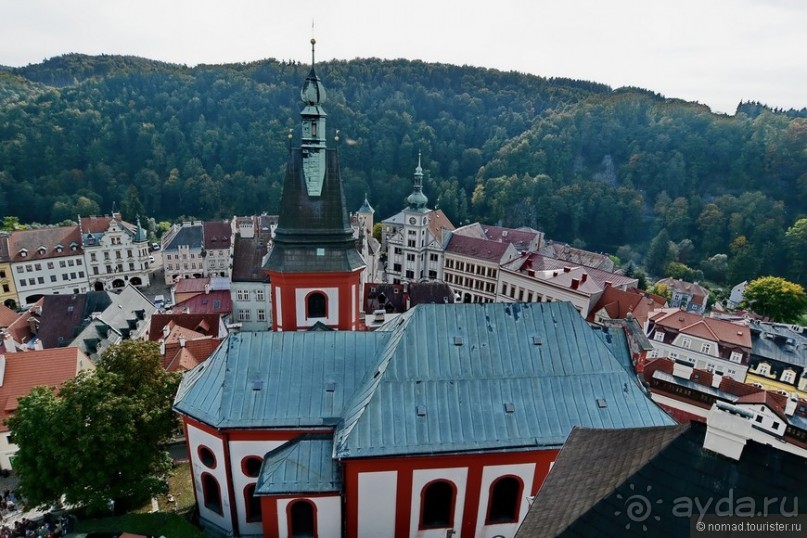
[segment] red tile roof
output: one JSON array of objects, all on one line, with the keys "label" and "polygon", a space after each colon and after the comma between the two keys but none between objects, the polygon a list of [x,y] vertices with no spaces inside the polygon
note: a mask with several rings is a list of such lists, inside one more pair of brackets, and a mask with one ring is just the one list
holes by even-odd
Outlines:
[{"label": "red tile roof", "polygon": [[725,344],[742,347],[750,349],[752,344],[750,330],[743,324],[707,317],[677,309],[664,309],[653,313],[648,317],[659,326],[669,328],[679,332],[697,337],[721,342]]},{"label": "red tile roof", "polygon": [[10,309],[4,305],[0,304],[0,328],[5,328],[12,324],[16,320],[21,316],[14,311]]},{"label": "red tile roof", "polygon": [[173,312],[193,314],[229,314],[232,310],[232,300],[228,290],[219,290],[208,293],[202,293],[174,305]]},{"label": "red tile roof", "polygon": [[42,386],[58,387],[67,380],[76,376],[79,366],[79,361],[83,360],[83,368],[92,368],[91,360],[77,348],[68,347],[48,350],[8,353],[4,355],[6,364],[0,387],[0,432],[8,431],[8,427],[3,423],[17,407],[18,399],[28,394],[34,386]]},{"label": "red tile roof", "polygon": [[453,231],[455,227],[441,209],[436,209],[428,213],[428,225],[430,234],[435,237],[439,244],[442,240],[442,235],[444,230]]},{"label": "red tile roof", "polygon": [[[9,238],[8,244],[10,261],[15,262],[35,261],[43,259],[82,255],[81,240],[78,226],[46,228],[31,230],[14,231]],[[56,249],[60,244],[62,248],[61,253]],[[25,256],[21,255],[22,250],[28,251]],[[75,244],[76,250],[71,249],[71,244]],[[44,247],[44,252],[39,249]]]},{"label": "red tile roof", "polygon": [[177,342],[166,346],[166,352],[164,358],[164,366],[169,371],[188,371],[207,359],[219,345],[220,340],[209,337],[204,337],[193,340],[187,340],[183,347]]},{"label": "red tile roof", "polygon": [[510,244],[456,234],[453,234],[445,250],[446,253],[456,254],[493,262],[500,262],[503,256]]},{"label": "red tile roof", "polygon": [[642,291],[636,288],[631,288],[626,291],[610,286],[606,288],[591,312],[589,321],[593,320],[596,313],[604,308],[611,319],[625,319],[630,314],[643,326],[650,312],[663,307],[666,303],[666,299],[657,295]]},{"label": "red tile roof", "polygon": [[174,313],[170,314],[154,314],[151,318],[148,334],[149,340],[153,341],[157,341],[163,338],[163,328],[167,325],[171,328],[174,326],[180,326],[202,335],[218,336],[220,316],[217,314],[195,314]]},{"label": "red tile roof", "polygon": [[205,286],[210,284],[210,277],[205,277],[203,278],[187,278],[179,279],[176,283],[174,289],[175,294],[196,292],[201,293],[205,291]]},{"label": "red tile roof", "polygon": [[230,221],[212,221],[203,223],[203,228],[204,248],[209,250],[214,249],[230,249],[232,231]]}]

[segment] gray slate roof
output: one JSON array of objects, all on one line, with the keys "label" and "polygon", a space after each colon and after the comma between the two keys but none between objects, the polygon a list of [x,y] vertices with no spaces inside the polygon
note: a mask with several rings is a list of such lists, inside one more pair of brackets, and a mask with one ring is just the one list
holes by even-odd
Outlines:
[{"label": "gray slate roof", "polygon": [[705,425],[692,423],[667,429],[624,430],[613,432],[601,430],[577,430],[572,433],[532,505],[516,536],[521,537],[645,537],[666,537],[697,536],[691,529],[692,521],[685,515],[688,499],[695,515],[699,514],[695,499],[703,506],[710,503],[705,512],[736,510],[738,519],[719,519],[720,523],[745,521],[750,507],[755,512],[765,509],[769,516],[756,522],[772,521],[774,515],[800,509],[807,500],[807,459],[749,440],[738,462],[703,448]]},{"label": "gray slate roof", "polygon": [[547,537],[557,536],[579,517],[610,493],[683,432],[688,429],[688,425],[650,428],[607,430],[576,428],[571,432],[552,469],[542,486],[536,499],[517,533],[518,537],[542,536]]},{"label": "gray slate roof", "polygon": [[[420,305],[373,332],[268,332],[231,334],[207,362],[185,375],[174,408],[216,428],[336,426],[335,457],[340,458],[522,448],[560,447],[573,426],[612,428],[670,425],[674,421],[646,397],[610,350],[603,338],[592,330],[569,303]],[[333,393],[326,390],[329,382],[335,382]]]},{"label": "gray slate roof", "polygon": [[163,248],[164,251],[171,250],[178,250],[178,247],[188,245],[191,249],[200,248],[203,246],[203,227],[201,223],[190,225],[183,225]]},{"label": "gray slate roof", "polygon": [[341,472],[339,463],[332,458],[333,442],[331,434],[305,434],[266,454],[257,483],[255,493],[261,495],[296,494],[336,492],[341,491]]}]

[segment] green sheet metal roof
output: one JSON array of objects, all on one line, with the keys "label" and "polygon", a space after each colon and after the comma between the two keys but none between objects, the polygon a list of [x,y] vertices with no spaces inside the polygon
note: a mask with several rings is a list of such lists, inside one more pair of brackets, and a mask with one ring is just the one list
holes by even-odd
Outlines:
[{"label": "green sheet metal roof", "polygon": [[316,332],[243,332],[228,336],[209,359],[185,375],[175,401],[175,409],[217,428],[294,427],[333,426],[342,414],[345,403],[352,397],[357,385],[376,361],[376,349],[389,335],[382,333],[352,332],[342,331]]},{"label": "green sheet metal roof", "polygon": [[[647,398],[609,349],[600,331],[592,330],[569,303],[512,304],[494,303],[486,304],[423,304],[372,332],[273,332],[232,334],[207,361],[184,376],[174,408],[218,428],[336,426],[334,456],[341,458],[540,447],[560,447],[573,426],[616,428],[669,425],[675,422]],[[620,331],[613,331],[613,341],[624,337]]]},{"label": "green sheet metal roof", "polygon": [[266,454],[259,478],[257,482],[255,493],[261,495],[295,494],[337,492],[341,490],[341,473],[339,463],[332,458],[333,444],[332,436],[327,434],[306,434]]},{"label": "green sheet metal roof", "polygon": [[491,303],[452,305],[421,305],[400,319],[378,365],[359,390],[336,434],[336,455],[341,458],[500,449],[519,447],[560,447],[573,426],[613,428],[670,425],[675,421],[648,399],[593,329],[582,319],[570,303],[542,303],[516,304]]}]

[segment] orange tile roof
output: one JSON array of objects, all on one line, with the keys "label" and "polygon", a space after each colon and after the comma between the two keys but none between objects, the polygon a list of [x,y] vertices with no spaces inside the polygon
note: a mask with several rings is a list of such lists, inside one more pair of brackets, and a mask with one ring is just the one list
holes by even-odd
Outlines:
[{"label": "orange tile roof", "polygon": [[5,328],[12,324],[16,320],[21,316],[15,312],[4,305],[0,304],[0,327]]},{"label": "orange tile roof", "polygon": [[92,368],[92,362],[78,348],[68,347],[46,350],[11,353],[5,354],[5,370],[0,388],[0,432],[8,431],[8,427],[3,423],[17,407],[18,399],[28,394],[33,387],[40,386],[58,387],[67,380],[76,376],[81,358],[84,368]]},{"label": "orange tile roof", "polygon": [[744,325],[714,318],[707,317],[677,309],[666,309],[652,314],[650,318],[659,326],[671,328],[681,333],[703,338],[722,342],[731,345],[751,348],[751,339],[750,330]]}]

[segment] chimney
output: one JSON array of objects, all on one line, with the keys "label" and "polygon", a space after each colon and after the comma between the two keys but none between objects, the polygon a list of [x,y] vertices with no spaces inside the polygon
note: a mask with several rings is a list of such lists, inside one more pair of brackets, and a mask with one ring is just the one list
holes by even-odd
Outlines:
[{"label": "chimney", "polygon": [[583,272],[581,276],[581,283],[587,281],[587,277],[588,277],[587,273]]},{"label": "chimney", "polygon": [[179,339],[178,339],[180,347],[184,348],[186,344],[186,339],[184,336],[180,335]]},{"label": "chimney", "polygon": [[16,352],[16,346],[12,336],[10,333],[5,333],[3,336],[4,346],[7,353],[12,353]]},{"label": "chimney", "polygon": [[712,382],[711,386],[714,388],[719,388],[722,381],[723,376],[723,372],[717,371],[717,370],[713,372],[712,378]]},{"label": "chimney", "polygon": [[205,294],[209,294],[210,292],[210,284],[205,284],[204,288],[204,292]]},{"label": "chimney", "polygon": [[6,367],[6,359],[5,355],[1,354],[0,355],[0,387],[2,387],[4,383],[4,379]]},{"label": "chimney", "polygon": [[605,281],[604,284],[604,288],[608,288],[612,286],[612,282],[610,281]]},{"label": "chimney", "polygon": [[564,266],[563,269],[564,273],[569,273],[571,271],[571,267],[567,266]]},{"label": "chimney", "polygon": [[160,339],[159,344],[159,348],[160,354],[164,356],[166,352],[166,348],[165,341],[162,339]]},{"label": "chimney", "polygon": [[577,289],[579,288],[580,280],[576,278],[573,278],[571,281],[571,289]]},{"label": "chimney", "polygon": [[714,452],[738,461],[751,434],[751,422],[754,417],[754,413],[741,407],[719,401],[714,404],[706,418],[707,430],[704,442],[704,449]]},{"label": "chimney", "polygon": [[686,379],[689,379],[693,370],[692,365],[684,362],[675,361],[673,369],[673,376]]},{"label": "chimney", "polygon": [[798,402],[798,398],[792,394],[788,398],[785,407],[785,414],[790,417],[793,416],[796,410]]}]

